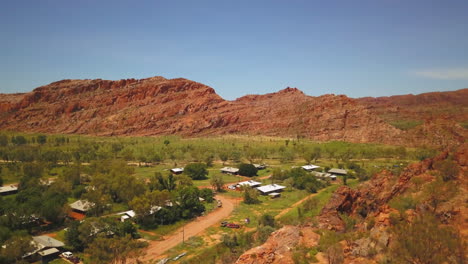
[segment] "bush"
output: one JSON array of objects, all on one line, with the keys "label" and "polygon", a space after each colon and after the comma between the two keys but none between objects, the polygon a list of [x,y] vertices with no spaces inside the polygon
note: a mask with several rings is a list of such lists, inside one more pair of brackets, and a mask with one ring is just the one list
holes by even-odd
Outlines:
[{"label": "bush", "polygon": [[258,198],[258,194],[257,190],[253,189],[250,187],[245,187],[244,192],[244,203],[249,204],[255,204],[260,202],[260,200]]},{"label": "bush", "polygon": [[214,194],[212,190],[210,189],[204,188],[200,190],[200,197],[204,199],[205,199],[206,202],[210,203],[214,201]]},{"label": "bush", "polygon": [[243,176],[252,177],[257,175],[257,170],[254,165],[250,164],[244,164],[244,163],[239,166],[239,174]]},{"label": "bush", "polygon": [[262,226],[267,226],[274,227],[275,225],[275,221],[274,217],[268,214],[263,214],[260,218],[258,222],[259,225]]},{"label": "bush", "polygon": [[208,173],[206,164],[202,163],[190,163],[192,164],[188,164],[184,169],[184,173],[194,180],[202,180],[207,178]]}]

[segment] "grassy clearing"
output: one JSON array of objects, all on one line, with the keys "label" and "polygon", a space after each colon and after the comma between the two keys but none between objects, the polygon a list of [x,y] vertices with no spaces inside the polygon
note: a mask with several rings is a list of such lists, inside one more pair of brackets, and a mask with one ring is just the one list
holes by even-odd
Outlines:
[{"label": "grassy clearing", "polygon": [[[302,216],[299,216],[299,212],[296,207],[296,209],[291,210],[280,218],[278,221],[283,224],[296,224],[304,219],[309,219],[317,216],[329,200],[336,189],[342,185],[335,184],[337,185],[332,185],[320,191],[314,196],[309,199],[315,200],[316,204],[311,210],[305,211],[303,212]],[[303,203],[304,205],[307,201]]]}]

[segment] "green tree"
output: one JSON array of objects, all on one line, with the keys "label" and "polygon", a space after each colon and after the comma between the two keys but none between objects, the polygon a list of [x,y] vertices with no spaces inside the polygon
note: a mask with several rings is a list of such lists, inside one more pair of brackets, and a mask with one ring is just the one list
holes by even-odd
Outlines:
[{"label": "green tree", "polygon": [[189,219],[194,217],[202,213],[205,209],[201,203],[199,199],[200,193],[199,189],[193,186],[185,187],[178,190],[177,194],[177,198],[176,198],[181,209],[181,216],[185,219]]},{"label": "green tree", "polygon": [[244,199],[244,203],[247,204],[255,204],[260,202],[260,200],[258,198],[258,191],[250,187],[243,187],[244,191],[243,197]]},{"label": "green tree", "polygon": [[45,144],[47,141],[47,136],[43,135],[38,135],[37,138],[37,143],[41,145]]},{"label": "green tree", "polygon": [[130,235],[127,235],[123,237],[114,237],[110,238],[103,236],[96,238],[89,246],[84,252],[89,255],[92,263],[101,264],[106,264],[110,263],[115,264],[122,263],[122,264],[126,263],[128,259],[138,259],[138,257],[142,255],[144,248],[148,246],[148,243],[132,239]]},{"label": "green tree", "polygon": [[69,245],[75,250],[79,251],[83,251],[85,246],[79,237],[80,233],[79,230],[80,222],[78,221],[72,221],[68,227],[66,232],[65,235],[65,240],[67,244],[68,245]]},{"label": "green tree", "polygon": [[220,158],[223,163],[223,167],[224,166],[226,161],[229,159],[229,155],[227,151],[223,151],[218,154]]},{"label": "green tree", "polygon": [[214,200],[214,194],[213,190],[207,188],[204,188],[200,189],[200,197],[204,199],[207,203],[212,203]]},{"label": "green tree", "polygon": [[223,190],[224,182],[223,176],[218,174],[216,174],[212,176],[210,180],[210,184],[212,187],[214,189],[219,192]]},{"label": "green tree", "polygon": [[202,163],[190,163],[192,164],[188,164],[184,169],[184,174],[188,175],[190,177],[194,180],[202,180],[207,178],[208,173],[206,164]]},{"label": "green tree", "polygon": [[253,164],[249,164],[243,163],[244,164],[240,164],[239,169],[239,174],[243,176],[252,177],[257,175],[257,169]]},{"label": "green tree", "polygon": [[274,217],[268,214],[263,214],[258,221],[258,224],[261,226],[266,226],[275,227],[275,221]]},{"label": "green tree", "polygon": [[4,247],[0,247],[0,252],[1,252],[0,256],[4,256],[6,260],[12,261],[8,263],[22,263],[22,257],[26,254],[31,252],[35,249],[32,243],[31,244],[32,238],[27,235],[17,235],[12,237],[5,242]]}]

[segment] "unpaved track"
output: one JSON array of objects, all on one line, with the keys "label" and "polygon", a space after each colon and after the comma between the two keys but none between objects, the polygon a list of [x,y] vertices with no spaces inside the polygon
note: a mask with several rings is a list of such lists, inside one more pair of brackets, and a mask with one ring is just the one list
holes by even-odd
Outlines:
[{"label": "unpaved track", "polygon": [[234,208],[234,200],[219,195],[214,198],[222,201],[223,206],[215,210],[207,215],[196,218],[195,220],[187,224],[183,227],[178,229],[174,232],[161,241],[147,241],[150,243],[146,250],[144,254],[140,259],[144,261],[155,260],[159,258],[163,253],[181,243],[182,243],[182,233],[184,230],[185,236],[185,241],[192,237],[201,233],[206,229],[211,226],[219,224],[222,220],[228,217],[232,212]]},{"label": "unpaved track", "polygon": [[275,219],[278,219],[290,211],[298,206],[304,202],[308,199],[317,195],[321,192],[327,188],[325,188],[316,193],[313,193],[307,196],[295,203],[289,207],[280,212],[279,214],[275,216]]}]

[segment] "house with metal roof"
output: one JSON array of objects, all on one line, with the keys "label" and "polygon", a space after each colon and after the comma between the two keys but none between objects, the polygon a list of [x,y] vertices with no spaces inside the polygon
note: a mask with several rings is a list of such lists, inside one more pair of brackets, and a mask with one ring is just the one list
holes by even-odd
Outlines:
[{"label": "house with metal roof", "polygon": [[65,245],[64,243],[58,240],[48,236],[34,236],[32,243],[35,248],[33,251],[28,253],[23,256],[23,258],[27,258],[34,261],[39,258],[43,263],[47,263],[52,260],[58,257],[60,251]]},{"label": "house with metal roof", "polygon": [[18,187],[14,185],[9,185],[5,186],[0,186],[0,195],[3,196],[14,194],[18,192]]},{"label": "house with metal roof", "polygon": [[85,214],[87,212],[95,206],[95,204],[86,200],[78,200],[70,204],[70,208],[74,211],[76,212]]},{"label": "house with metal roof", "polygon": [[347,175],[347,171],[343,169],[333,168],[331,169],[327,172],[335,175]]},{"label": "house with metal roof", "polygon": [[239,170],[238,168],[228,167],[224,167],[220,169],[222,173],[235,175],[236,174],[240,171]]},{"label": "house with metal roof", "polygon": [[270,193],[279,192],[283,191],[286,187],[281,185],[275,184],[271,184],[255,188],[262,193],[260,194],[262,194],[266,195]]},{"label": "house with metal roof", "polygon": [[170,171],[175,174],[180,174],[184,172],[184,168],[180,167],[182,168],[172,168]]},{"label": "house with metal roof", "polygon": [[320,166],[309,164],[310,165],[305,165],[301,167],[303,169],[307,171],[312,171],[320,167]]},{"label": "house with metal roof", "polygon": [[254,188],[260,186],[261,184],[261,182],[254,181],[252,180],[247,180],[249,181],[244,181],[237,184],[236,186],[240,188],[241,187],[248,187],[246,186]]}]

